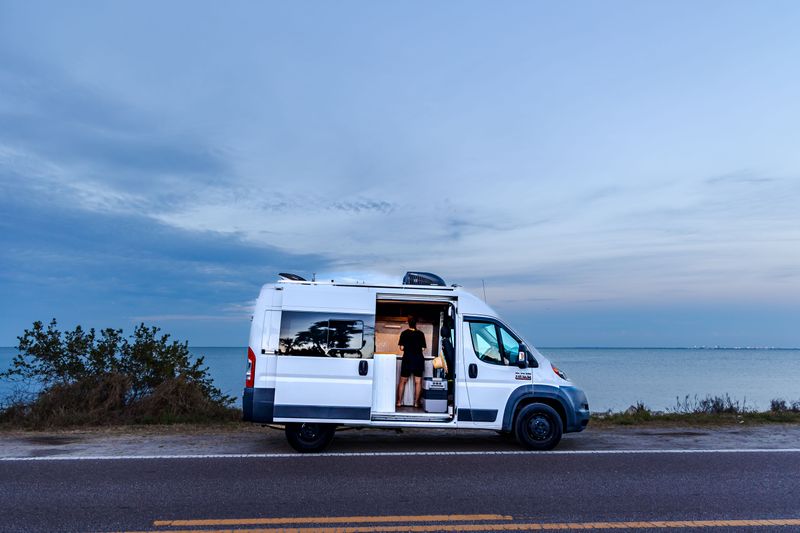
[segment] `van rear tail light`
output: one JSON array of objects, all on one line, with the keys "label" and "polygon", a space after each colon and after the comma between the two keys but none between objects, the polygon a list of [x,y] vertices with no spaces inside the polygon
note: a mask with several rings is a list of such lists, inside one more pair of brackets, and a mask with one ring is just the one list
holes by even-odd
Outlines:
[{"label": "van rear tail light", "polygon": [[248,363],[245,386],[247,388],[253,388],[254,386],[255,375],[256,367],[256,357],[252,349],[253,348],[248,347],[248,353],[247,355]]}]

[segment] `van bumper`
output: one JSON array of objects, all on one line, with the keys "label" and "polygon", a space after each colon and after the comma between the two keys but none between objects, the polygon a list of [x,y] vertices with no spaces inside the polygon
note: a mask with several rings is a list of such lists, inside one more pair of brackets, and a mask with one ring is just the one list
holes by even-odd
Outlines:
[{"label": "van bumper", "polygon": [[243,420],[252,422],[263,423],[273,423],[275,388],[254,388],[248,387],[244,389],[242,411],[243,409]]},{"label": "van bumper", "polygon": [[590,413],[587,398],[583,390],[577,387],[567,386],[562,386],[561,389],[570,399],[573,409],[573,416],[567,428],[565,428],[565,432],[579,432],[584,430],[587,426],[590,419]]}]

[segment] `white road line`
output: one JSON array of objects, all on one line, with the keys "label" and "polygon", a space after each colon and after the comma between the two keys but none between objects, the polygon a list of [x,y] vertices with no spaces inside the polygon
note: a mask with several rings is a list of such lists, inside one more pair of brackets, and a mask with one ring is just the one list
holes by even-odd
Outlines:
[{"label": "white road line", "polygon": [[47,456],[25,457],[0,457],[0,462],[37,461],[77,461],[134,460],[191,459],[303,459],[338,457],[386,457],[409,456],[487,456],[520,455],[542,456],[549,455],[636,455],[659,454],[699,454],[764,453],[800,453],[800,448],[782,448],[780,449],[671,449],[649,450],[642,449],[624,450],[577,450],[531,451],[521,450],[499,451],[431,451],[407,452],[337,452],[314,454],[287,453],[239,454],[128,455],[108,456]]}]

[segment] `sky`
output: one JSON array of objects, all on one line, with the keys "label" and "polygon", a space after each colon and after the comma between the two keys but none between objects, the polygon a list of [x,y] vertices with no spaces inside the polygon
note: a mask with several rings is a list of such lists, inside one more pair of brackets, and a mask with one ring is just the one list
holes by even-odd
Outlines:
[{"label": "sky", "polygon": [[286,271],[320,279],[400,280],[407,270],[432,271],[479,294],[534,346],[800,346],[800,5],[796,2],[679,1],[647,2],[200,2],[51,2],[0,0],[0,345],[10,346],[33,321],[57,318],[62,327],[131,328],[139,322],[155,325],[195,346],[245,346],[251,310],[260,286]]}]

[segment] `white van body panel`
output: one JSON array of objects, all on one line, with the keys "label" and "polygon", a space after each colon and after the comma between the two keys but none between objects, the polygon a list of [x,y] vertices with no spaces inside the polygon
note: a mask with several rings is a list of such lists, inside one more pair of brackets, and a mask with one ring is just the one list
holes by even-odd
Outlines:
[{"label": "white van body panel", "polygon": [[[280,416],[276,413],[275,422],[292,421],[296,418],[312,420],[313,417],[301,415],[303,406],[329,406],[333,409],[358,406],[369,408],[372,403],[372,365],[368,366],[367,376],[359,376],[357,367],[360,361],[355,359],[341,359],[317,357],[279,356],[276,368],[276,387],[275,400],[276,406],[282,406],[290,416]],[[343,422],[355,420],[346,416],[328,419]],[[290,405],[296,408],[289,409]]]}]

